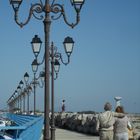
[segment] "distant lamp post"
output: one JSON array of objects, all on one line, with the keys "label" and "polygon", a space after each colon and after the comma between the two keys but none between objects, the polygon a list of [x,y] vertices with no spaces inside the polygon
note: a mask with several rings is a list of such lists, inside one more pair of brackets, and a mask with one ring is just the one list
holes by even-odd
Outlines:
[{"label": "distant lamp post", "polygon": [[[34,90],[34,115],[36,112],[36,83],[37,85],[36,81],[37,83],[36,78],[36,73],[38,69],[38,66],[37,59],[34,59],[34,60],[31,65],[32,65],[32,70],[34,74],[33,86]],[[34,46],[36,46],[35,44]],[[35,52],[35,54],[36,54],[36,53]],[[38,54],[37,55],[38,57]]]},{"label": "distant lamp post", "polygon": [[14,94],[16,102],[16,107],[15,105],[16,109],[16,114],[19,110],[19,103],[17,90],[15,90]]},{"label": "distant lamp post", "polygon": [[24,80],[26,85],[27,97],[27,114],[29,114],[29,95],[30,91],[29,86],[31,88],[28,83],[29,81],[29,74],[26,72],[24,75]]},{"label": "distant lamp post", "polygon": [[10,98],[9,98],[7,102],[9,107],[9,112],[14,113],[16,111],[16,107],[17,103],[15,91]]},{"label": "distant lamp post", "polygon": [[19,95],[21,90],[21,89],[19,85],[18,84],[17,91]]},{"label": "distant lamp post", "polygon": [[[39,1],[34,4],[31,4],[29,15],[26,21],[22,22],[19,21],[18,16],[19,12],[19,8],[22,2],[22,0],[10,0],[10,4],[12,5],[14,12],[14,18],[16,23],[21,27],[22,27],[29,23],[30,20],[32,16],[39,20],[43,20],[44,25],[45,49],[45,53],[44,57],[45,63],[44,61],[45,67],[45,77],[44,96],[44,138],[42,139],[46,140],[50,140],[49,130],[50,128],[49,120],[50,102],[50,88],[49,90],[50,84],[50,80],[49,76],[50,74],[49,56],[50,38],[50,31],[51,23],[53,20],[57,20],[61,18],[62,17],[64,21],[69,27],[74,28],[80,21],[80,12],[85,0],[70,0],[71,3],[75,10],[76,14],[75,22],[70,23],[67,18],[65,9],[63,4],[59,4],[57,0],[45,0],[43,4],[42,0]],[[41,14],[44,13],[44,17],[43,15],[40,15],[38,18],[37,14]]]},{"label": "distant lamp post", "polygon": [[21,80],[19,83],[20,88],[22,89],[24,85],[23,81]]},{"label": "distant lamp post", "polygon": [[26,114],[25,107],[25,102],[27,90],[25,87],[22,92],[23,102],[23,113]]},{"label": "distant lamp post", "polygon": [[[59,70],[60,68],[60,64],[58,60],[56,58],[54,61],[54,56],[52,56],[51,59],[51,140],[55,140],[55,129],[54,114],[54,80],[57,79]],[[56,77],[54,79],[54,71],[56,73]],[[53,53],[53,50],[52,51]]]},{"label": "distant lamp post", "polygon": [[20,113],[22,112],[22,107],[21,94],[21,87],[19,86],[18,85],[17,89],[19,101],[19,105]]},{"label": "distant lamp post", "polygon": [[20,101],[19,94],[17,90],[16,89],[14,93],[16,97],[17,107],[17,113],[19,113],[20,109]]},{"label": "distant lamp post", "polygon": [[[34,79],[32,83],[33,84],[34,92],[34,114],[36,114],[36,87],[38,84],[40,88],[43,88],[44,78],[45,74],[42,70],[40,73],[38,77],[36,77],[36,73],[38,70],[38,65],[39,65],[37,61],[37,57],[40,51],[39,52],[35,51],[35,48],[33,47],[33,51],[35,55],[36,58],[34,59],[31,65],[32,65],[32,70],[34,74]],[[38,81],[39,77],[41,79],[42,85],[40,85],[40,83]],[[33,46],[37,46],[36,45],[35,42]],[[37,49],[40,50],[40,49],[41,48]]]},{"label": "distant lamp post", "polygon": [[[52,116],[51,121],[52,119],[51,126],[51,140],[55,140],[55,129],[54,114],[54,81],[57,78],[60,67],[60,64],[58,60],[61,60],[62,63],[66,65],[70,62],[70,57],[73,50],[74,42],[72,38],[70,37],[66,37],[64,40],[63,44],[64,44],[65,53],[67,54],[67,58],[68,58],[67,62],[64,62],[62,56],[62,54],[58,52],[57,53],[57,48],[55,47],[54,46],[53,42],[52,42],[50,50],[51,50],[50,54],[51,62],[51,93],[52,91],[51,96],[51,109],[52,113],[51,118]],[[54,71],[56,74],[56,78],[54,76]]]},{"label": "distant lamp post", "polygon": [[28,83],[29,79],[29,74],[26,72],[24,75],[24,80],[26,84]]},{"label": "distant lamp post", "polygon": [[[24,84],[22,80],[19,82],[20,89],[21,87],[20,94],[20,98],[21,102],[20,100],[21,104],[21,114],[22,112],[23,110],[24,112],[24,108],[22,111],[22,95],[24,94],[23,91],[24,93],[23,88]],[[23,105],[23,107],[24,107],[24,106]]]}]

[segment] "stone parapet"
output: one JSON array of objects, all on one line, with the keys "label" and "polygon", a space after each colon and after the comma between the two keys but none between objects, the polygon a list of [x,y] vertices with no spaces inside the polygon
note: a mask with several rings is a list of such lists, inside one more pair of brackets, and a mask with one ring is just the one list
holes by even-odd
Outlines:
[{"label": "stone parapet", "polygon": [[[82,133],[94,135],[98,135],[100,133],[96,131],[97,119],[98,113],[89,114],[79,113],[71,113],[65,112],[63,113],[55,113],[55,124],[57,127],[66,129],[79,132]],[[127,114],[131,121],[133,126],[134,140],[140,140],[140,115],[138,114]]]},{"label": "stone parapet", "polygon": [[89,114],[73,113],[56,113],[55,116],[55,122],[56,126],[61,128],[68,129],[74,131],[80,132],[82,133],[91,134],[98,135],[98,132],[96,130],[97,119],[97,115],[95,114]]}]

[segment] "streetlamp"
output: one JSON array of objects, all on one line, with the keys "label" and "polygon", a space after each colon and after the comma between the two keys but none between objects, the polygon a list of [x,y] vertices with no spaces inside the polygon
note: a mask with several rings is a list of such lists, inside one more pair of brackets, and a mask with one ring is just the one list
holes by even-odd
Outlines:
[{"label": "streetlamp", "polygon": [[28,84],[29,78],[29,74],[26,72],[24,75],[24,79],[26,87],[27,95],[27,114],[29,114],[29,93],[31,89],[31,88]]},{"label": "streetlamp", "polygon": [[22,99],[23,89],[22,91],[24,84],[22,80],[19,82],[20,92],[20,102],[21,106],[20,104],[21,110],[21,114],[22,112]]},{"label": "streetlamp", "polygon": [[55,129],[54,114],[54,70],[56,74],[56,78],[55,79],[57,78],[60,67],[60,64],[58,60],[56,58],[54,61],[54,57],[53,50],[52,48],[51,62],[51,140],[55,140]]},{"label": "streetlamp", "polygon": [[[50,83],[49,72],[49,55],[50,37],[50,27],[52,20],[56,20],[60,18],[61,17],[63,17],[64,20],[67,25],[73,28],[74,27],[79,23],[80,19],[80,11],[83,5],[85,0],[70,0],[73,7],[74,7],[76,14],[76,19],[75,23],[69,23],[66,17],[66,13],[63,5],[58,3],[56,3],[56,0],[52,0],[52,3],[51,0],[45,0],[45,2],[44,6],[42,0],[39,2],[31,5],[29,15],[26,21],[24,22],[19,22],[18,16],[19,10],[19,8],[23,0],[10,0],[10,4],[12,5],[14,12],[14,18],[16,23],[21,27],[22,27],[27,24],[30,20],[32,16],[39,20],[43,20],[44,25],[45,43],[45,82],[45,86],[44,91],[45,89],[44,96],[44,140],[50,140],[49,127],[50,127],[49,122],[49,118],[50,102],[49,97],[50,99],[50,91],[49,87]],[[41,13],[45,13],[45,17],[44,18],[43,16],[37,17],[35,13],[39,14]],[[56,17],[52,16],[50,16],[50,13],[57,15]]]},{"label": "streetlamp", "polygon": [[13,111],[14,107],[14,99],[13,94],[8,100],[7,102],[9,107],[9,112],[13,113],[14,109]]},{"label": "streetlamp", "polygon": [[40,76],[39,74],[38,78],[36,78],[36,73],[38,70],[38,66],[37,57],[39,53],[38,52],[39,51],[40,53],[40,50],[37,51],[36,50],[35,47],[38,45],[35,45],[39,43],[37,41],[36,43],[32,43],[34,44],[33,47],[33,51],[35,51],[34,53],[36,57],[33,61],[31,65],[32,65],[32,70],[34,74],[34,79],[32,83],[33,84],[34,92],[34,115],[36,112],[35,113],[36,109],[36,86],[39,85],[39,87],[44,87],[43,86],[43,83],[42,85],[42,86],[41,86],[37,80],[40,78],[41,78],[41,82],[44,81],[42,79],[44,79],[44,73],[42,72],[40,72]]},{"label": "streetlamp", "polygon": [[[63,64],[67,65],[70,61],[70,57],[73,50],[74,42],[72,38],[70,37],[66,37],[64,40],[63,44],[64,44],[65,53],[67,54],[67,58],[68,58],[67,62],[64,62],[62,57],[61,53],[57,52],[57,50],[54,46],[53,42],[52,41],[51,48],[50,56],[51,58],[51,93],[52,91],[51,96],[52,94],[51,103],[52,114],[51,131],[51,140],[55,140],[55,129],[54,114],[54,81],[57,77],[60,67],[60,64],[58,60],[60,60]],[[56,74],[56,78],[54,78],[54,71]],[[53,51],[56,50],[55,52]]]},{"label": "streetlamp", "polygon": [[21,87],[19,85],[17,88],[18,96],[19,108],[21,114],[22,103],[21,100],[21,94],[20,96],[21,91]]},{"label": "streetlamp", "polygon": [[32,65],[32,70],[34,74],[33,86],[34,90],[34,115],[36,111],[36,83],[37,85],[36,80],[36,73],[38,69],[37,59],[34,59],[34,60],[31,65]]},{"label": "streetlamp", "polygon": [[19,104],[20,102],[19,98],[19,94],[17,90],[15,90],[14,94],[15,94],[17,105],[17,113],[19,113],[20,108]]},{"label": "streetlamp", "polygon": [[18,100],[18,94],[16,89],[14,93],[15,94],[13,94],[15,102],[15,108],[16,114],[19,110],[19,108],[17,107],[19,107],[18,103],[19,105]]},{"label": "streetlamp", "polygon": [[24,88],[22,92],[23,100],[23,113],[26,114],[25,109],[25,105],[26,93],[26,88]]}]

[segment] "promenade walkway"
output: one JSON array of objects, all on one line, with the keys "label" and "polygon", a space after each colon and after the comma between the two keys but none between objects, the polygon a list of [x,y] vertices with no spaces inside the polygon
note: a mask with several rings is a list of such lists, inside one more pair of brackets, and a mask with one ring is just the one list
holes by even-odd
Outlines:
[{"label": "promenade walkway", "polygon": [[99,140],[99,137],[95,136],[92,136],[79,133],[67,130],[62,129],[58,129],[57,127],[56,132],[56,140]]},{"label": "promenade walkway", "polygon": [[99,137],[95,136],[92,136],[79,133],[67,130],[57,128],[55,132],[55,140],[99,140]]}]

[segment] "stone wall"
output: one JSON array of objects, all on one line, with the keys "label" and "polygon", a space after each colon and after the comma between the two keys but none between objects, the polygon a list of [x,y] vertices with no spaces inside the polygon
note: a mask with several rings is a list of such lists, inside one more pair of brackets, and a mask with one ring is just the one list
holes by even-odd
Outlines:
[{"label": "stone wall", "polygon": [[128,118],[129,116],[131,123],[132,121],[133,131],[135,140],[140,140],[140,114],[128,114]]},{"label": "stone wall", "polygon": [[[96,130],[97,118],[98,114],[91,114],[75,113],[56,113],[55,116],[55,125],[58,127],[71,130],[74,131],[80,132],[82,133],[94,135],[98,135],[98,132]],[[134,134],[135,140],[140,140],[140,115],[129,114],[128,116],[132,122],[132,123],[134,130]]]},{"label": "stone wall", "polygon": [[89,114],[73,113],[57,113],[55,116],[55,122],[56,126],[61,128],[68,129],[74,131],[79,131],[77,132],[92,134],[96,135],[99,133],[97,132],[96,131],[96,124],[97,120],[96,122],[97,115],[95,114]]}]

